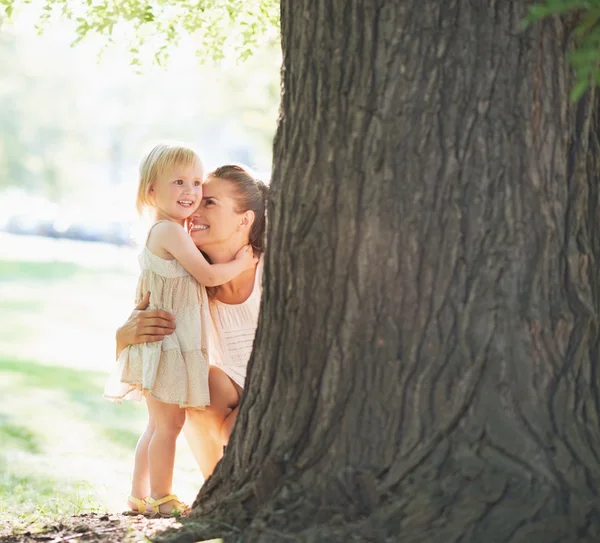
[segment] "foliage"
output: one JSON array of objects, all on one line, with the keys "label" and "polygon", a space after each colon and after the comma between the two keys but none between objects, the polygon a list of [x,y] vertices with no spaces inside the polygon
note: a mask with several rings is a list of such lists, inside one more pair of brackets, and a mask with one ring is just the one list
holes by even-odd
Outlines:
[{"label": "foliage", "polygon": [[55,202],[67,202],[76,209],[86,202],[103,198],[116,215],[133,214],[133,194],[111,194],[134,186],[137,161],[147,146],[158,139],[172,139],[194,143],[202,152],[209,168],[226,159],[245,163],[266,172],[271,164],[272,141],[279,99],[279,51],[274,48],[257,51],[243,64],[232,66],[231,59],[199,66],[189,36],[183,44],[170,50],[171,59],[165,69],[146,63],[140,74],[132,70],[126,44],[118,43],[106,51],[101,62],[96,62],[101,38],[88,40],[76,47],[69,47],[73,35],[68,21],[56,22],[39,37],[28,19],[23,12],[0,32],[0,104],[0,191],[11,185],[31,193],[41,194]]},{"label": "foliage", "polygon": [[576,73],[576,83],[570,96],[574,100],[579,99],[590,86],[600,82],[600,0],[546,0],[529,8],[529,16],[525,23],[530,23],[559,15],[569,17],[573,27],[574,46],[569,54],[570,61]]},{"label": "foliage", "polygon": [[[192,35],[198,43],[198,53],[217,60],[232,54],[244,60],[264,43],[272,43],[278,39],[279,13],[279,0],[154,0],[150,2],[143,0],[131,0],[124,2],[115,2],[111,0],[38,0],[40,4],[39,29],[43,30],[56,13],[76,22],[77,42],[92,34],[99,34],[108,38],[109,44],[117,36],[126,35],[129,40],[133,63],[140,64],[143,51],[150,52],[158,63],[162,64],[168,56],[168,49],[179,44],[182,37]],[[35,4],[37,0],[0,0],[0,9],[4,8],[4,15],[10,18],[19,7]]]},{"label": "foliage", "polygon": [[[278,0],[171,0],[114,2],[110,0],[0,0],[0,63],[3,69],[0,87],[0,189],[11,185],[43,194],[54,201],[78,198],[82,190],[90,199],[89,187],[96,187],[107,195],[107,179],[115,186],[129,179],[142,148],[151,140],[169,138],[194,142],[214,161],[225,155],[265,171],[270,163],[272,137],[276,119],[279,94],[277,35]],[[152,66],[154,62],[163,65],[169,51],[172,61],[165,72]],[[225,59],[199,67],[194,52],[208,60]],[[252,51],[252,59],[231,70],[231,59],[247,59]],[[94,58],[102,48],[106,62],[98,64]],[[86,43],[70,50],[69,43],[85,39]],[[145,66],[136,75],[129,63]],[[35,23],[41,35],[36,38],[32,28]]]},{"label": "foliage", "polygon": [[[278,40],[279,18],[279,0],[153,0],[129,0],[123,3],[106,0],[37,0],[40,4],[39,31],[43,30],[55,13],[77,22],[75,43],[92,34],[103,35],[109,44],[119,35],[127,35],[132,63],[140,65],[148,54],[160,65],[167,59],[169,48],[178,44],[183,36],[194,36],[200,56],[216,60],[233,55],[244,60],[266,43],[271,45]],[[572,92],[572,99],[578,100],[590,85],[600,81],[600,0],[544,0],[530,7],[525,25],[558,15],[571,16],[574,24],[575,45],[569,56],[576,73],[576,84]],[[10,18],[19,6],[35,4],[36,0],[0,0],[0,14]]]}]

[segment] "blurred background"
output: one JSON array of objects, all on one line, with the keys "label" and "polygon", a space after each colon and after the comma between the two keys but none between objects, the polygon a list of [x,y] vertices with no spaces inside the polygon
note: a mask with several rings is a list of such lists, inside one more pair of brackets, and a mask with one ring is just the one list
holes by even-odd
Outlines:
[{"label": "blurred background", "polygon": [[[138,270],[136,238],[140,228],[135,211],[136,168],[143,153],[159,140],[178,140],[196,147],[209,168],[225,162],[241,162],[254,168],[262,179],[268,180],[271,164],[271,149],[278,111],[280,51],[266,46],[241,65],[234,59],[201,63],[196,54],[197,44],[183,42],[170,52],[164,69],[148,63],[134,65],[128,47],[89,38],[71,48],[75,35],[69,23],[50,24],[41,36],[35,29],[35,15],[26,12],[0,27],[0,523],[28,526],[31,519],[96,510],[122,510],[129,489],[132,455],[138,435],[145,425],[145,407],[137,404],[115,405],[101,398],[105,376],[114,363],[114,331],[131,311]],[[182,498],[192,501],[202,481],[185,443],[179,446],[175,488]]]}]

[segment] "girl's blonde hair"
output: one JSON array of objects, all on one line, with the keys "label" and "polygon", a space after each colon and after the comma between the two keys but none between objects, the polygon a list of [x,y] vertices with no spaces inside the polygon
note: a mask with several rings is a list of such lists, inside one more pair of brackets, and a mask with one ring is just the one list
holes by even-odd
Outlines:
[{"label": "girl's blonde hair", "polygon": [[146,155],[140,164],[139,173],[139,181],[136,202],[136,206],[138,213],[143,214],[144,210],[152,206],[149,196],[149,191],[159,174],[167,168],[178,166],[185,166],[193,164],[199,164],[203,169],[203,164],[198,154],[193,150],[187,147],[180,145],[158,144]]}]

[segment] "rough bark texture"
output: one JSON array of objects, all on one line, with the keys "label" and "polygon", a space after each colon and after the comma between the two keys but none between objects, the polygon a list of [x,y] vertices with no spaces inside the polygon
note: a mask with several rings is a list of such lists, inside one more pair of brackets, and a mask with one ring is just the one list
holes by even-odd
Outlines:
[{"label": "rough bark texture", "polygon": [[[230,541],[350,541],[558,543],[600,541],[600,394],[597,362],[599,299],[598,123],[595,90],[577,105],[567,101],[573,78],[565,57],[570,40],[568,23],[557,19],[520,31],[529,2],[506,0],[281,0],[284,61],[282,111],[276,142],[262,315],[239,420],[228,453],[195,501],[196,524],[177,535],[182,542],[203,535],[225,535]],[[221,524],[205,531],[204,517]]]}]

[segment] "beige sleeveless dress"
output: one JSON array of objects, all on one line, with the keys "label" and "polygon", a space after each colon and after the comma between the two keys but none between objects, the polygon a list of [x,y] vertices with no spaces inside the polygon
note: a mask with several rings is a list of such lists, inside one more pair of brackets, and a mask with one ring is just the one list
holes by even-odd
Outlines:
[{"label": "beige sleeveless dress", "polygon": [[161,341],[128,346],[119,357],[116,370],[108,377],[103,396],[116,401],[127,399],[141,400],[143,391],[147,391],[160,401],[171,404],[177,404],[182,407],[203,408],[210,403],[208,380],[208,359],[210,314],[206,290],[175,260],[160,259],[145,246],[139,257],[142,272],[137,286],[136,305],[147,292],[151,292],[149,309],[161,309],[169,312],[175,316],[176,330]]},{"label": "beige sleeveless dress", "polygon": [[263,256],[261,255],[256,271],[253,290],[247,300],[240,304],[226,304],[209,297],[209,303],[211,323],[210,330],[210,362],[221,369],[237,384],[242,388],[244,387],[248,362],[252,351],[258,320],[262,290]]}]

